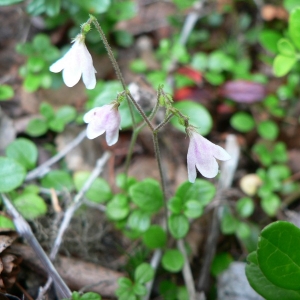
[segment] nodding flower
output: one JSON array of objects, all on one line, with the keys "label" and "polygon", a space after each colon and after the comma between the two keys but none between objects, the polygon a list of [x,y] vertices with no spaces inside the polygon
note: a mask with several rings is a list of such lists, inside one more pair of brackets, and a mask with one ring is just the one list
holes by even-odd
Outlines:
[{"label": "nodding flower", "polygon": [[92,58],[85,44],[85,39],[84,35],[80,34],[73,40],[74,43],[70,50],[60,59],[50,66],[50,71],[56,73],[62,71],[63,80],[68,87],[72,87],[79,82],[81,76],[82,74],[82,79],[87,89],[94,89],[96,82],[96,77],[95,75],[96,71],[93,65]]},{"label": "nodding flower", "polygon": [[87,132],[87,138],[93,139],[101,135],[106,131],[106,141],[109,146],[113,145],[118,141],[121,119],[120,114],[118,109],[119,103],[115,102],[111,104],[105,105],[101,107],[97,107],[92,109],[84,115],[83,119],[85,123],[88,123],[87,129],[86,134]]},{"label": "nodding flower", "polygon": [[214,144],[205,138],[195,131],[194,127],[187,127],[186,131],[190,138],[190,141],[187,155],[187,159],[188,177],[190,182],[195,182],[196,176],[196,167],[203,176],[207,178],[211,178],[215,177],[218,173],[219,168],[216,159],[224,161],[228,160],[232,157],[221,147]]}]

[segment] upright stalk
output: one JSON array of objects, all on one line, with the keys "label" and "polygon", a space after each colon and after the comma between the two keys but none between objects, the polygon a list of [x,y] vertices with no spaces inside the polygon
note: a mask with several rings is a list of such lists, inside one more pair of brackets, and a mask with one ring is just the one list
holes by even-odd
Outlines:
[{"label": "upright stalk", "polygon": [[[118,64],[111,49],[104,33],[96,18],[90,14],[90,18],[88,22],[91,20],[96,28],[101,37],[102,40],[114,69],[118,79],[121,83],[124,91],[128,90],[127,89],[124,78],[123,77]],[[129,107],[130,112],[133,125],[134,129],[135,128],[136,124],[132,106],[127,95],[126,93],[126,95],[127,103]]]}]

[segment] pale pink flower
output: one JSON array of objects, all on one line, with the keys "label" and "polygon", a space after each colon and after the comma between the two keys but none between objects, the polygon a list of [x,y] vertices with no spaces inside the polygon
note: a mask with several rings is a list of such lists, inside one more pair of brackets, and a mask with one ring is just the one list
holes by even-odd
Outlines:
[{"label": "pale pink flower", "polygon": [[215,177],[218,173],[218,164],[216,159],[224,161],[228,160],[232,157],[222,148],[214,144],[199,134],[193,129],[189,128],[187,132],[190,138],[190,142],[188,150],[187,157],[188,177],[190,182],[195,182],[196,176],[196,168],[204,177],[211,178]]},{"label": "pale pink flower", "polygon": [[56,73],[62,71],[63,80],[68,87],[72,87],[77,84],[80,78],[82,74],[82,79],[87,89],[93,89],[96,84],[96,79],[95,75],[96,71],[93,65],[92,58],[85,44],[84,37],[81,33],[74,39],[74,43],[70,50],[60,59],[50,66],[50,71]]},{"label": "pale pink flower", "polygon": [[97,107],[92,109],[84,115],[83,119],[85,123],[88,123],[86,134],[89,139],[93,139],[101,135],[106,131],[106,140],[108,145],[110,146],[114,144],[118,141],[119,133],[121,118],[118,109],[119,103],[113,103],[111,104],[105,105],[101,107]]}]

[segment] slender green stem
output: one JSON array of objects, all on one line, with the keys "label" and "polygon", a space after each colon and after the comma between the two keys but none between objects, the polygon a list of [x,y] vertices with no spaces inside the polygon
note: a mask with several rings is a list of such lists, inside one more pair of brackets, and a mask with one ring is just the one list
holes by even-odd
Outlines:
[{"label": "slender green stem", "polygon": [[128,171],[132,156],[135,143],[136,143],[136,140],[140,131],[137,127],[136,129],[134,129],[132,134],[130,143],[126,158],[125,165],[125,170],[124,172],[127,178]]},{"label": "slender green stem", "polygon": [[153,126],[148,118],[140,106],[135,100],[129,92],[128,95],[134,105],[138,111],[141,115],[144,120],[147,124],[151,130],[152,131],[154,130]]},{"label": "slender green stem", "polygon": [[[91,15],[89,20],[92,20],[93,23],[101,37],[107,52],[110,60],[113,66],[118,79],[121,83],[124,90],[125,92],[127,89],[126,84],[117,62],[115,58],[111,48],[101,27],[96,18],[92,16]],[[132,107],[132,105],[129,100],[127,94],[126,97],[129,108],[133,125],[134,128],[136,124],[134,115]]]},{"label": "slender green stem", "polygon": [[[160,176],[162,189],[163,193],[164,208],[165,220],[167,224],[168,216],[168,212],[167,203],[166,198],[167,200],[166,194],[166,190],[165,188],[166,186],[163,172],[161,160],[160,151],[158,140],[158,132],[153,132],[153,139],[155,154],[158,165]],[[166,227],[167,229],[167,226]]]},{"label": "slender green stem", "polygon": [[174,115],[172,112],[171,114],[169,114],[167,118],[163,121],[156,127],[154,129],[155,132],[157,132],[165,126],[170,120]]}]

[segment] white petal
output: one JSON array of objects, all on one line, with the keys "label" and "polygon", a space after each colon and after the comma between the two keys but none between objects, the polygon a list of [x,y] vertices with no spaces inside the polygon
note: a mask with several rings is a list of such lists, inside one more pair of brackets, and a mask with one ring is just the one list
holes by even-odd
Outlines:
[{"label": "white petal", "polygon": [[194,183],[197,176],[196,171],[196,163],[194,149],[195,146],[193,140],[191,140],[189,146],[187,156],[187,161],[188,177],[190,182],[193,183]]},{"label": "white petal", "polygon": [[199,171],[202,175],[203,176],[207,178],[211,178],[215,177],[218,173],[219,167],[218,169],[218,164],[216,160],[216,159],[211,156],[209,158],[208,156],[205,160],[199,161],[198,159],[196,166]]},{"label": "white petal", "polygon": [[111,146],[115,144],[118,140],[119,136],[119,128],[114,129],[116,130],[108,131],[106,133],[106,141],[109,146]]},{"label": "white petal", "polygon": [[227,152],[226,150],[221,147],[217,145],[214,145],[214,146],[213,150],[212,155],[219,160],[226,161],[230,159],[231,159],[231,157]]},{"label": "white petal", "polygon": [[71,65],[69,64],[64,68],[63,73],[63,78],[64,82],[68,87],[72,87],[76,84],[77,84],[80,79],[81,75],[81,71],[77,64]]},{"label": "white petal", "polygon": [[82,77],[84,83],[87,89],[94,89],[96,85],[96,79],[94,67],[92,65],[92,68],[90,68],[87,70],[83,70]]},{"label": "white petal", "polygon": [[91,56],[83,41],[78,48],[78,51],[80,51],[80,61],[83,77],[83,81],[87,89],[92,89],[95,87],[96,83],[96,77],[95,75],[96,71],[93,65],[93,61]]},{"label": "white petal", "polygon": [[90,123],[92,121],[95,114],[95,112],[96,114],[98,110],[102,108],[97,107],[95,108],[94,108],[87,112],[83,117],[83,121],[86,123]]},{"label": "white petal", "polygon": [[65,59],[63,56],[62,58],[58,60],[49,67],[49,70],[52,72],[56,73],[60,72],[64,69],[65,65]]},{"label": "white petal", "polygon": [[92,122],[93,123],[89,123],[87,127],[86,134],[88,139],[93,139],[99,136],[105,132],[105,129],[102,127],[97,126],[97,124],[96,124]]}]

